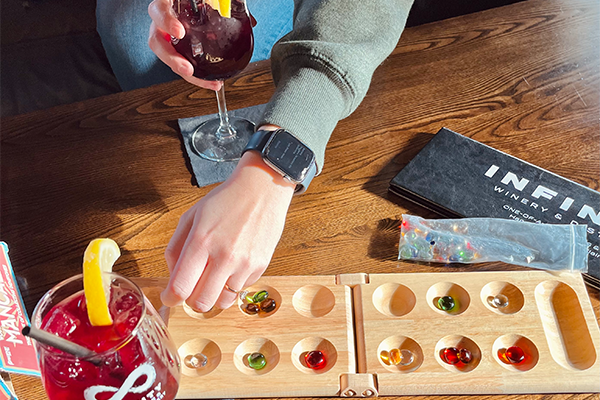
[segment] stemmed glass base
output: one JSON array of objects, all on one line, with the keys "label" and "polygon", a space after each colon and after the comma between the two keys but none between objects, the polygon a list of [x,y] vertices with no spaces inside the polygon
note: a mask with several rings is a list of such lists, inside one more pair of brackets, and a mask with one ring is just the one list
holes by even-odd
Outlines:
[{"label": "stemmed glass base", "polygon": [[233,132],[230,131],[227,127],[222,125],[220,118],[215,118],[202,123],[194,132],[192,138],[192,144],[198,155],[205,159],[216,162],[235,161],[239,160],[246,145],[254,132],[254,124],[246,119],[238,117],[228,117],[229,125]]}]

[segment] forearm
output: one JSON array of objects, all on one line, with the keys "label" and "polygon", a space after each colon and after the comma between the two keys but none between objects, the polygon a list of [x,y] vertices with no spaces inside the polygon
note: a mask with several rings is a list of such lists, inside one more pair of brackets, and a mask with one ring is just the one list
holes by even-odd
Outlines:
[{"label": "forearm", "polygon": [[261,123],[270,123],[285,127],[311,148],[315,153],[319,170],[323,167],[325,146],[338,121],[350,115],[362,101],[368,89],[374,69],[394,50],[402,32],[413,0],[327,0],[295,0],[294,29],[274,46],[271,57],[273,77],[277,86],[276,92],[267,106]]}]

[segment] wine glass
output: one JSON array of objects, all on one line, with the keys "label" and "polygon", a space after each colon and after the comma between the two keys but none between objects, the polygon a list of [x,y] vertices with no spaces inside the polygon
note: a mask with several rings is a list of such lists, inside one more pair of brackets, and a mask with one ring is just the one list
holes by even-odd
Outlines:
[{"label": "wine glass", "polygon": [[[185,29],[185,36],[181,39],[172,38],[172,43],[176,50],[194,66],[194,76],[204,80],[222,81],[235,75],[245,68],[251,59],[254,45],[251,17],[248,13],[245,0],[231,0],[229,10],[227,10],[229,1],[209,0],[174,0],[172,8]],[[254,131],[254,124],[243,118],[228,116],[226,107],[224,85],[216,92],[218,105],[219,117],[211,119],[201,124],[193,133],[192,144],[196,152],[203,158],[216,162],[240,160],[242,152]]]},{"label": "wine glass", "polygon": [[38,341],[35,342],[44,387],[50,400],[69,399],[116,399],[147,400],[152,399],[173,400],[178,390],[180,375],[180,363],[176,347],[162,319],[137,285],[121,275],[110,273],[110,294],[109,309],[114,324],[107,326],[92,326],[89,320],[83,288],[83,275],[78,275],[61,282],[44,295],[35,308],[32,319],[34,327],[68,340],[95,352],[92,357],[81,357],[70,354]]}]

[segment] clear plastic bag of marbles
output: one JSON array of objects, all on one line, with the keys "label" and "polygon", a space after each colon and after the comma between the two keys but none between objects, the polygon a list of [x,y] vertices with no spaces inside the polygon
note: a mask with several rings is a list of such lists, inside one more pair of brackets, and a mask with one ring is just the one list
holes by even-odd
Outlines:
[{"label": "clear plastic bag of marbles", "polygon": [[409,215],[403,215],[399,248],[399,259],[449,263],[473,263],[495,261],[549,270],[587,272],[587,225],[561,225],[541,224],[494,218],[426,219]]}]

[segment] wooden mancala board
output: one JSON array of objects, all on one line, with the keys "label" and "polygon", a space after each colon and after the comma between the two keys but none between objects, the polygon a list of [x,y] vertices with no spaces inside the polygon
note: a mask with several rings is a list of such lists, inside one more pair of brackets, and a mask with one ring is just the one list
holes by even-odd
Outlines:
[{"label": "wooden mancala board", "polygon": [[[278,304],[274,312],[249,315],[242,310],[246,301],[239,299],[237,307],[198,314],[185,305],[161,310],[182,360],[182,373],[178,398],[235,398],[320,396],[367,397],[394,395],[552,393],[600,392],[600,331],[581,274],[538,271],[510,272],[352,274],[333,276],[265,276],[247,290],[251,293],[265,289]],[[161,306],[158,294],[166,285],[166,279],[137,279],[157,309]],[[468,350],[473,358],[470,362],[451,365],[442,361],[442,350],[449,347]],[[412,362],[395,365],[379,356],[395,348],[411,351]],[[326,355],[327,365],[315,371],[307,367],[304,357],[311,350],[320,350]],[[516,345],[525,351],[525,359],[516,365],[502,360],[502,350]],[[249,367],[247,359],[252,352],[261,352],[266,358],[266,366],[258,371]],[[204,367],[191,368],[183,361],[196,353],[203,353],[209,359]],[[456,305],[449,313],[436,306],[439,297],[450,296],[456,300]],[[490,300],[500,294],[509,304],[494,308]]]}]

